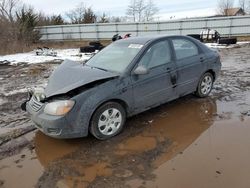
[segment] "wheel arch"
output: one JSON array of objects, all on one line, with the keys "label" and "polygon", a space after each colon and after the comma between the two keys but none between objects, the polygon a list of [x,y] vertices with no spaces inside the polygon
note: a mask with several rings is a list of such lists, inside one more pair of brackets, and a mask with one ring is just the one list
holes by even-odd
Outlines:
[{"label": "wheel arch", "polygon": [[208,70],[202,74],[204,75],[206,73],[211,73],[213,77],[213,81],[215,81],[216,77],[216,74],[214,70],[210,69]]}]

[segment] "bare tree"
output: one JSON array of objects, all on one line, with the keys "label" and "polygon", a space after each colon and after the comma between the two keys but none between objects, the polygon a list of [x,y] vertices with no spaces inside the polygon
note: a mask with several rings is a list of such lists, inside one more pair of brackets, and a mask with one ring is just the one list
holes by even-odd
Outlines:
[{"label": "bare tree", "polygon": [[126,13],[128,17],[133,18],[131,19],[135,22],[139,22],[143,21],[143,14],[146,8],[145,1],[143,0],[131,0],[130,4],[129,4],[127,9],[127,13]]},{"label": "bare tree", "polygon": [[239,7],[243,9],[243,11],[245,11],[246,5],[246,0],[239,0]]},{"label": "bare tree", "polygon": [[19,5],[19,0],[0,0],[0,17],[1,19],[5,19],[11,22],[12,24],[14,21],[15,13],[17,9],[17,8]]},{"label": "bare tree", "polygon": [[66,13],[66,15],[70,20],[70,22],[74,24],[89,23],[95,23],[97,17],[91,7],[86,7],[84,3],[80,3],[80,4],[76,6],[76,8]]},{"label": "bare tree", "polygon": [[0,42],[0,46],[4,46],[5,47],[0,49],[0,53],[12,53],[18,51],[22,51],[29,48],[40,38],[39,31],[34,30],[38,23],[38,15],[32,7],[24,5],[21,1],[17,0],[0,0],[0,34],[1,38]]},{"label": "bare tree", "polygon": [[134,21],[134,22],[149,21],[153,20],[153,16],[158,12],[158,9],[153,2],[153,0],[148,0],[146,3],[145,0],[131,0],[130,4],[128,6],[126,15]]},{"label": "bare tree", "polygon": [[238,2],[240,9],[241,7],[245,15],[246,13],[250,14],[250,0],[239,0],[239,4]]},{"label": "bare tree", "polygon": [[144,20],[143,17],[144,11],[145,11],[147,7],[144,0],[137,0],[136,7],[137,7],[138,21],[140,22]]},{"label": "bare tree", "polygon": [[86,8],[84,3],[81,3],[77,5],[75,9],[71,10],[70,11],[66,13],[66,15],[70,20],[71,23],[78,24],[83,23],[84,15],[84,11],[85,13]]},{"label": "bare tree", "polygon": [[250,0],[248,0],[246,7],[246,13],[249,14],[250,14]]},{"label": "bare tree", "polygon": [[133,21],[136,22],[137,20],[136,21],[137,9],[137,2],[136,4],[137,0],[131,0],[129,5],[128,6],[126,14],[128,17],[132,17]]},{"label": "bare tree", "polygon": [[154,18],[154,16],[159,10],[156,6],[152,0],[148,0],[148,3],[147,1],[146,7],[144,13],[144,17],[145,21],[152,21]]},{"label": "bare tree", "polygon": [[229,14],[228,9],[233,8],[234,2],[234,0],[219,0],[218,3],[218,12],[220,15],[229,16]]},{"label": "bare tree", "polygon": [[98,19],[98,22],[101,23],[106,23],[110,22],[110,21],[107,15],[105,14],[107,13],[103,13]]}]

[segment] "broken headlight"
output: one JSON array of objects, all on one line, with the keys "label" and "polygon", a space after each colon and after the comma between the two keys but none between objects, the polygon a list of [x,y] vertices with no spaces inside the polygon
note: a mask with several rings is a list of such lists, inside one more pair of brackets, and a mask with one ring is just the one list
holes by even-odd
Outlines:
[{"label": "broken headlight", "polygon": [[37,88],[33,89],[32,93],[33,91],[33,95],[37,101],[42,102],[46,97],[44,92],[44,88]]}]

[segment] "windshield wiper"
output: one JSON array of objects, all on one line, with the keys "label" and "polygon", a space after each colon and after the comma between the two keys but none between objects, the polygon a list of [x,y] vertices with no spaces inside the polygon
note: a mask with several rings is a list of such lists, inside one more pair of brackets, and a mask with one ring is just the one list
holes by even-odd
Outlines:
[{"label": "windshield wiper", "polygon": [[91,68],[95,68],[101,70],[108,72],[108,70],[103,68],[91,66]]}]

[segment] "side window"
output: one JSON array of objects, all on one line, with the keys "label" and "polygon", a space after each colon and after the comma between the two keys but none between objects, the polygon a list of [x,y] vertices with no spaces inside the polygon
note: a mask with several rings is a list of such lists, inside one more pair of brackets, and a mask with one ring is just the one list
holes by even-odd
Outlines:
[{"label": "side window", "polygon": [[148,51],[144,54],[139,63],[139,65],[141,65],[145,67],[150,69],[151,68],[161,65],[166,64],[171,62],[171,53],[169,43],[168,41],[162,41],[155,44],[147,50]]},{"label": "side window", "polygon": [[178,60],[181,59],[194,56],[199,54],[199,51],[197,46],[192,42],[188,40],[184,39],[174,39],[172,40],[176,55],[176,57]]}]

